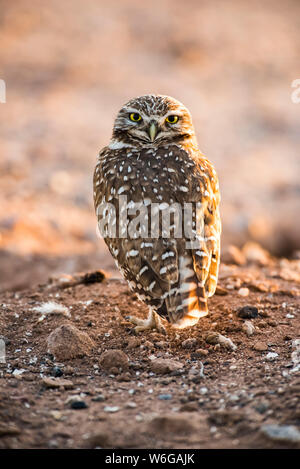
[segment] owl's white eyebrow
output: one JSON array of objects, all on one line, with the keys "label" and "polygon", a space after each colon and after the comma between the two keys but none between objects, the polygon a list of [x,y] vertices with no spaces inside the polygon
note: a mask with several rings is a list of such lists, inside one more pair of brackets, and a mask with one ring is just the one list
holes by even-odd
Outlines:
[{"label": "owl's white eyebrow", "polygon": [[129,113],[137,113],[141,115],[143,115],[140,111],[134,108],[126,108],[128,107],[124,108],[125,111]]},{"label": "owl's white eyebrow", "polygon": [[165,118],[166,118],[171,115],[175,115],[179,117],[182,117],[183,113],[182,112],[177,110],[172,110],[174,111],[170,111],[163,116]]}]

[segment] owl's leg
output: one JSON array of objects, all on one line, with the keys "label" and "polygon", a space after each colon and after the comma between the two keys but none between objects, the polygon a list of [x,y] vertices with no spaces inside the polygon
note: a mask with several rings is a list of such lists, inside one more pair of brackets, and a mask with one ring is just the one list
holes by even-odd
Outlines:
[{"label": "owl's leg", "polygon": [[158,314],[154,311],[154,309],[150,307],[148,316],[146,320],[141,319],[134,316],[129,316],[129,321],[136,325],[135,330],[137,332],[141,332],[147,330],[155,329],[161,333],[165,333],[166,332]]}]

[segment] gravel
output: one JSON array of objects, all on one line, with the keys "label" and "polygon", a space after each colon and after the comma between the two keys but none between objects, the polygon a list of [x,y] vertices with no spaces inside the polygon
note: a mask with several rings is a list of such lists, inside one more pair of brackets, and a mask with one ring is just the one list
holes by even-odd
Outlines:
[{"label": "gravel", "polygon": [[261,428],[261,432],[267,437],[272,440],[280,442],[284,442],[299,443],[300,441],[300,432],[295,426],[289,425],[283,425],[272,424],[268,425],[263,425]]}]

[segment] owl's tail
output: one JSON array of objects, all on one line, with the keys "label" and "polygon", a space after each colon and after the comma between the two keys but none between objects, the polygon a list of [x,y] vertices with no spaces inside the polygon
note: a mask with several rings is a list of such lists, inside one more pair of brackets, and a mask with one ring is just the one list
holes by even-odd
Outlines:
[{"label": "owl's tail", "polygon": [[169,317],[173,327],[180,329],[192,326],[198,322],[199,318],[204,316],[208,313],[205,287],[200,285],[193,267],[192,257],[184,256],[179,256],[179,277],[178,281],[170,291],[168,296],[165,301]]}]

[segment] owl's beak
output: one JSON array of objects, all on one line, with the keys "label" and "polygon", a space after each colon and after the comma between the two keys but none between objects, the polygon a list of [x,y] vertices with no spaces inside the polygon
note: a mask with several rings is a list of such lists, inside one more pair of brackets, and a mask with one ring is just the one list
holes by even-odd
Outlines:
[{"label": "owl's beak", "polygon": [[149,135],[152,143],[154,141],[156,136],[158,132],[157,124],[155,122],[151,122],[150,126],[149,127]]}]

